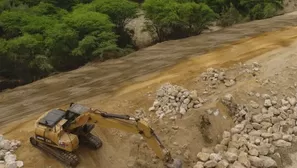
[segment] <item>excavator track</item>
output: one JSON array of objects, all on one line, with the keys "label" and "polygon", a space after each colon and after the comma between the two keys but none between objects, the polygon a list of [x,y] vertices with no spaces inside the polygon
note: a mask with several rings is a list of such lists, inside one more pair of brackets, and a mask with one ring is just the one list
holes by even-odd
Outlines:
[{"label": "excavator track", "polygon": [[88,146],[89,147],[96,150],[97,149],[98,149],[102,146],[102,142],[99,137],[96,136],[90,133],[86,133],[88,134],[82,135],[79,136],[80,140],[80,144],[81,143]]},{"label": "excavator track", "polygon": [[30,137],[30,143],[35,147],[45,152],[46,153],[51,155],[61,161],[62,163],[67,165],[73,168],[74,168],[79,164],[79,160],[77,156],[77,155],[74,154],[69,152],[65,151],[49,146],[45,144],[39,143],[34,137]]}]

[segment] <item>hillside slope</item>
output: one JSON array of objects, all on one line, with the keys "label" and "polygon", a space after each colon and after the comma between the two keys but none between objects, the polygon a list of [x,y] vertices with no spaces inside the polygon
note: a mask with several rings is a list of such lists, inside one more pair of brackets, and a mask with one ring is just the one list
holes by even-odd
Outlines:
[{"label": "hillside slope", "polygon": [[[29,136],[34,134],[34,122],[39,115],[50,108],[68,105],[71,102],[78,102],[113,113],[132,114],[138,109],[144,108],[152,122],[153,127],[166,147],[172,151],[173,155],[181,157],[185,163],[185,168],[192,167],[197,161],[196,155],[204,147],[214,146],[220,140],[222,132],[230,129],[233,125],[231,117],[221,111],[220,115],[208,117],[212,125],[208,130],[208,137],[211,141],[204,138],[205,132],[201,131],[200,119],[208,108],[216,108],[216,99],[229,92],[234,92],[243,103],[250,100],[246,93],[255,90],[263,94],[269,92],[272,88],[279,93],[283,92],[289,92],[288,87],[294,85],[294,69],[296,61],[297,35],[297,12],[270,19],[241,24],[215,32],[185,39],[165,42],[139,51],[122,58],[101,63],[93,63],[71,72],[63,73],[11,90],[0,93],[0,132],[7,137],[20,140],[23,144],[17,152],[18,158],[24,161],[25,167],[64,167],[60,163],[31,147],[28,141]],[[152,159],[153,154],[140,138],[117,130],[96,128],[94,133],[102,138],[104,144],[102,149],[98,151],[90,151],[82,147],[79,154],[81,161],[80,167],[107,167],[116,168],[137,167],[158,168],[163,167],[160,161]],[[184,118],[173,121],[156,119],[153,113],[148,113],[147,109],[152,105],[155,97],[155,91],[166,82],[177,84],[189,89],[196,89],[207,102],[201,109],[190,111]],[[205,84],[196,80],[204,70],[210,67],[220,67],[229,68],[238,63],[245,62],[249,63],[257,61],[262,65],[260,73],[255,77],[250,75],[237,77],[235,87],[222,87],[217,90],[207,90]],[[269,79],[277,84],[263,89],[263,82]],[[245,66],[240,65],[239,69],[230,69],[230,74],[235,74]],[[180,126],[177,132],[171,128],[174,124]],[[284,161],[279,165],[287,165]]]}]

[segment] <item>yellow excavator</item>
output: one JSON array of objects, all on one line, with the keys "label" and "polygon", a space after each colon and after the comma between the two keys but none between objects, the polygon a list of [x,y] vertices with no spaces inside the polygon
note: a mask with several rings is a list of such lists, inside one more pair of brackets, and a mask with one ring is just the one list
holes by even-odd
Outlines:
[{"label": "yellow excavator", "polygon": [[95,125],[108,128],[114,128],[125,131],[130,133],[139,134],[143,137],[159,159],[164,160],[164,166],[170,168],[182,168],[182,162],[178,159],[173,159],[170,153],[163,145],[152,129],[144,120],[126,115],[113,114],[105,112],[72,102],[67,109],[58,108],[49,110],[39,117],[35,123],[35,135],[30,138],[30,143],[35,147],[46,153],[51,155],[56,158],[61,162],[71,167],[76,167],[79,163],[79,159],[75,152],[82,144],[94,149],[98,149],[102,146],[102,142],[99,137],[95,136],[91,132]]}]

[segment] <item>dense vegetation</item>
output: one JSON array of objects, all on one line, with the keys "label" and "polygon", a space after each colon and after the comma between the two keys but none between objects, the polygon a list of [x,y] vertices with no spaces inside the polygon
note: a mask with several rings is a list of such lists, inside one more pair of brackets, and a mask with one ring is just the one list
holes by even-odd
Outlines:
[{"label": "dense vegetation", "polygon": [[0,78],[4,77],[8,79],[18,79],[28,82],[44,77],[54,72],[64,71],[76,68],[86,63],[95,59],[103,60],[124,55],[132,50],[137,48],[131,39],[133,32],[129,32],[125,27],[130,20],[136,17],[139,9],[143,10],[147,19],[148,17],[147,29],[157,34],[157,41],[162,41],[181,38],[199,34],[206,28],[216,20],[221,26],[227,26],[244,21],[267,18],[275,15],[278,10],[282,8],[282,0],[144,0],[51,0],[0,0]]},{"label": "dense vegetation", "polygon": [[144,10],[148,19],[152,21],[147,23],[149,30],[157,33],[158,41],[161,41],[185,37],[199,34],[215,20],[217,20],[220,26],[229,26],[236,23],[252,20],[268,18],[274,16],[282,6],[283,0],[146,0],[143,5]]}]

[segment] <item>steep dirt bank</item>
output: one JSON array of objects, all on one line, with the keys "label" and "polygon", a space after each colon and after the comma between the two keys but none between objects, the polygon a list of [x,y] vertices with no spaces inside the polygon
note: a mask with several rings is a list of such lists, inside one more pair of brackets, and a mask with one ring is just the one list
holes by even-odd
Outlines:
[{"label": "steep dirt bank", "polygon": [[[219,135],[225,130],[229,130],[233,124],[229,116],[222,110],[218,116],[209,116],[211,125],[208,129],[208,139],[203,138],[204,132],[200,129],[201,117],[208,108],[216,108],[216,99],[228,92],[234,92],[243,102],[247,100],[247,91],[261,89],[264,80],[269,78],[278,84],[266,88],[273,88],[277,91],[290,91],[282,88],[286,88],[294,83],[294,76],[288,77],[294,70],[287,67],[295,66],[296,58],[296,39],[297,27],[282,29],[297,24],[297,15],[286,15],[267,20],[253,22],[239,25],[213,33],[187,39],[167,42],[145,49],[118,60],[111,60],[104,63],[89,65],[77,70],[57,75],[10,91],[6,91],[0,94],[0,108],[1,112],[0,117],[1,126],[0,132],[8,138],[21,140],[23,145],[17,152],[19,159],[24,161],[25,167],[64,167],[58,162],[33,148],[28,142],[29,135],[34,133],[33,125],[35,120],[43,111],[53,107],[62,106],[74,101],[115,113],[133,114],[136,109],[143,108],[147,110],[153,103],[155,90],[163,83],[168,82],[181,85],[189,89],[197,89],[202,97],[208,100],[201,109],[190,111],[183,119],[179,119],[175,122],[164,120],[153,122],[152,126],[160,137],[165,146],[171,150],[174,156],[182,158],[185,163],[185,168],[193,166],[197,161],[196,155],[202,147],[215,145],[220,139]],[[101,150],[91,152],[83,148],[79,152],[81,163],[80,167],[108,167],[117,168],[138,167],[158,168],[163,166],[160,161],[153,161],[152,153],[138,137],[113,129],[102,129],[96,128],[94,133],[102,138],[104,144]],[[229,67],[235,63],[247,61],[258,61],[262,65],[261,72],[255,78],[251,75],[239,78],[235,86],[228,88],[223,88],[204,94],[206,86],[201,82],[197,82],[197,77],[209,67]],[[278,29],[282,30],[259,35],[261,33]],[[172,125],[180,126],[177,131],[172,129]],[[270,91],[262,89],[257,92],[264,93]],[[244,38],[255,34],[259,36],[251,38]],[[150,113],[146,113],[153,119],[154,115]],[[239,70],[235,68],[231,73]]]}]

